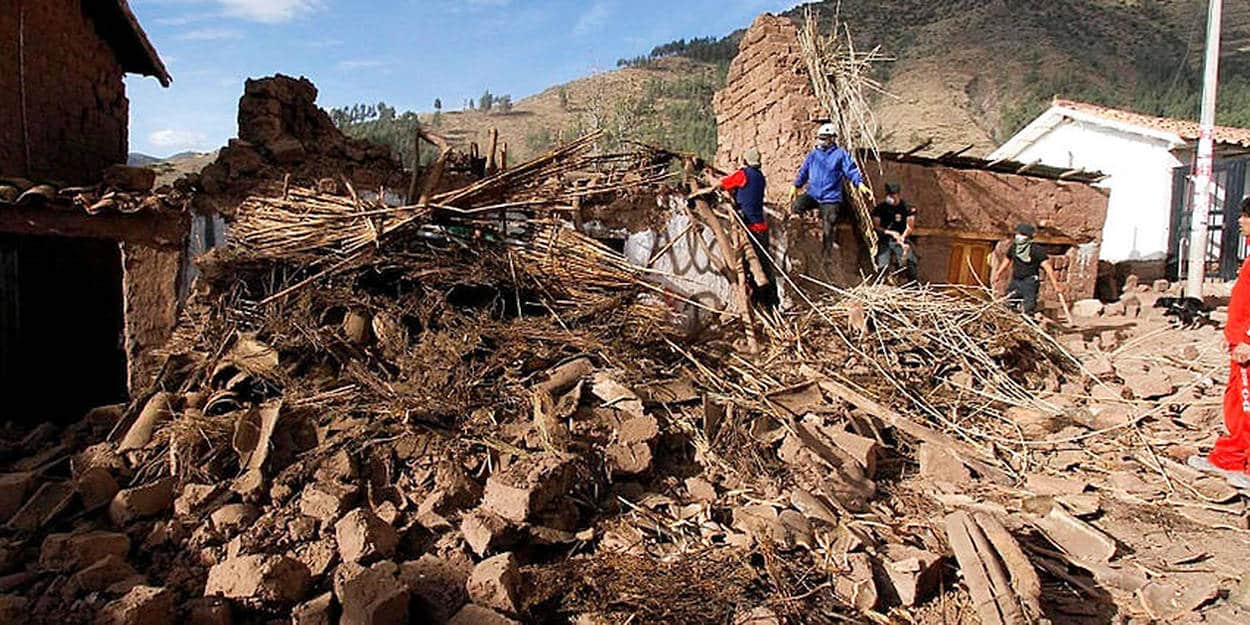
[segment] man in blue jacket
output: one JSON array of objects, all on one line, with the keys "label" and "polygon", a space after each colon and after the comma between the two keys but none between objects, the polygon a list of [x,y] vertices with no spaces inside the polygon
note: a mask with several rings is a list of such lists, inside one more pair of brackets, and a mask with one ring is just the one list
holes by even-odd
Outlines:
[{"label": "man in blue jacket", "polygon": [[[838,247],[835,236],[835,225],[843,209],[843,181],[849,181],[858,192],[870,197],[871,192],[850,154],[844,149],[836,145],[836,129],[833,124],[825,124],[817,131],[818,145],[806,157],[794,181],[790,196],[794,212],[799,214],[818,209],[822,227],[823,243],[826,254]],[[800,195],[799,190],[804,187],[806,191]]]}]

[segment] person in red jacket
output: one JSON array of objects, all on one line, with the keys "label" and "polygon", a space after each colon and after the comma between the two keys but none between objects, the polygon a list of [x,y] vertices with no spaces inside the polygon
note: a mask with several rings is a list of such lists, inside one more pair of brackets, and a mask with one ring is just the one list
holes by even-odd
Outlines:
[{"label": "person in red jacket", "polygon": [[[1237,488],[1250,488],[1250,258],[1246,258],[1240,270],[1228,306],[1228,319],[1224,331],[1230,353],[1230,377],[1225,393],[1223,413],[1227,435],[1218,438],[1206,459],[1199,456],[1191,457],[1189,465],[1222,474]],[[1250,235],[1250,197],[1242,201],[1238,224],[1243,235]]]}]

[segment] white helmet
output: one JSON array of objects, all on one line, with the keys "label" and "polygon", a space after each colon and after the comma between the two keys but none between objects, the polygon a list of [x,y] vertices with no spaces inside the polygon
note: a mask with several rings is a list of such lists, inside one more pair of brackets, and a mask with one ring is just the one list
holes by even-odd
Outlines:
[{"label": "white helmet", "polygon": [[829,123],[821,125],[817,133],[817,137],[837,137],[837,130],[834,124]]}]

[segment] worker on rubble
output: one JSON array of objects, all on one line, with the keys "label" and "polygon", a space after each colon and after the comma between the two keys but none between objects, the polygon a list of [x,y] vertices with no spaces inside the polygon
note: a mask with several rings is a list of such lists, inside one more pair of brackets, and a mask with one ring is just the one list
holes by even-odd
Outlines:
[{"label": "worker on rubble", "polygon": [[878,237],[878,253],[875,260],[877,270],[883,275],[890,273],[893,267],[901,267],[904,279],[908,281],[915,281],[917,276],[917,258],[912,249],[909,239],[915,226],[916,212],[901,196],[901,187],[897,184],[886,184],[886,197],[873,211],[873,225]]},{"label": "worker on rubble", "polygon": [[[1250,380],[1247,375],[1250,368],[1250,268],[1250,258],[1246,258],[1240,270],[1231,294],[1224,333],[1230,354],[1230,377],[1226,388],[1223,405],[1223,415],[1227,434],[1217,439],[1208,457],[1191,456],[1188,463],[1191,467],[1222,474],[1233,487],[1250,490]],[[1243,236],[1250,235],[1250,197],[1242,200],[1238,225]]]},{"label": "worker on rubble", "polygon": [[1062,293],[1062,286],[1058,281],[1052,264],[1049,258],[1052,252],[1049,247],[1035,242],[1036,228],[1033,224],[1022,223],[1017,226],[1015,235],[1007,251],[1007,262],[1000,263],[990,284],[997,284],[1010,269],[1011,276],[1006,295],[1011,305],[1029,316],[1036,314],[1041,281],[1041,272],[1045,272],[1048,281],[1057,293]]},{"label": "worker on rubble", "polygon": [[767,285],[759,286],[749,266],[744,266],[749,282],[753,301],[768,306],[776,306],[778,299],[769,252],[769,233],[764,204],[766,180],[761,170],[762,158],[758,149],[750,148],[743,153],[741,168],[719,181],[719,187],[732,195],[739,216],[745,225],[750,243],[767,278]]},{"label": "worker on rubble", "polygon": [[[789,194],[794,214],[803,214],[818,210],[822,228],[822,241],[826,254],[838,248],[835,236],[835,226],[843,211],[844,202],[842,185],[846,181],[867,198],[871,198],[871,190],[865,183],[864,178],[850,154],[836,143],[837,130],[833,124],[827,123],[820,127],[817,133],[817,146],[808,154],[799,170]],[[806,192],[799,193],[806,186]]]}]

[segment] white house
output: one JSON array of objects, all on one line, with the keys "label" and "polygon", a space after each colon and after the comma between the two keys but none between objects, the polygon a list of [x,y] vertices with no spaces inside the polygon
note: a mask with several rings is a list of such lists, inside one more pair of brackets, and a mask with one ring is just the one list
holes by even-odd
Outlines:
[{"label": "white house", "polygon": [[[1167,259],[1170,273],[1177,272],[1179,259],[1185,257],[1181,232],[1185,227],[1192,186],[1186,186],[1199,132],[1197,122],[1156,117],[1084,103],[1055,99],[1050,108],[988,157],[1079,170],[1101,171],[1109,176],[1100,184],[1110,189],[1110,198],[1100,258],[1109,261]],[[1235,232],[1222,228],[1230,208],[1234,211],[1244,194],[1246,154],[1250,153],[1250,129],[1221,127],[1216,130],[1217,156],[1216,170],[1217,202],[1212,214],[1209,258],[1213,264],[1228,265],[1226,257],[1244,253]],[[1227,247],[1233,254],[1222,254]]]}]

